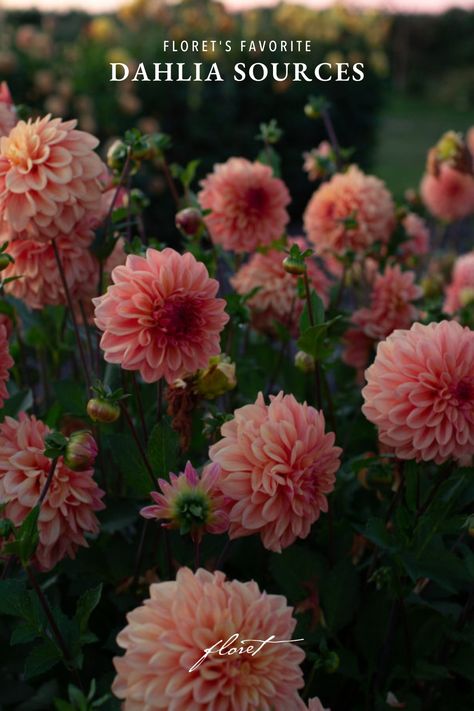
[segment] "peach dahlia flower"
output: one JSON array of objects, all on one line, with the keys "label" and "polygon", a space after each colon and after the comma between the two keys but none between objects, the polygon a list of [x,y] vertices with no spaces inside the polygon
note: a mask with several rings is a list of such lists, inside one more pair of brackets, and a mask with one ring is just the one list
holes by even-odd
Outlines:
[{"label": "peach dahlia flower", "polygon": [[[99,527],[95,512],[105,508],[101,500],[104,494],[93,479],[93,469],[75,472],[65,466],[61,456],[56,467],[51,485],[41,506],[39,518],[39,543],[34,558],[35,564],[42,570],[52,569],[65,555],[74,559],[78,546],[87,546],[84,534],[97,534]],[[18,527],[37,503],[50,470],[51,460],[44,455],[45,439],[50,430],[44,423],[21,412],[18,421],[8,416],[0,426],[0,502],[5,505],[1,513]]]},{"label": "peach dahlia flower", "polygon": [[8,86],[5,81],[0,84],[0,137],[9,134],[12,128],[13,128],[17,121],[15,108],[13,102]]},{"label": "peach dahlia flower", "polygon": [[9,352],[8,333],[7,329],[5,325],[0,325],[0,408],[2,408],[5,400],[9,397],[8,391],[6,385],[9,379],[9,369],[14,365],[14,361]]},{"label": "peach dahlia flower", "polygon": [[234,538],[260,533],[265,548],[278,552],[290,545],[298,538],[308,537],[311,526],[328,507],[326,495],[334,489],[335,475],[339,468],[341,449],[334,445],[335,437],[334,433],[325,433],[325,419],[322,413],[310,406],[298,403],[293,395],[285,395],[281,392],[276,396],[270,396],[270,404],[266,406],[262,393],[258,395],[256,402],[237,409],[232,420],[221,427],[222,439],[209,449],[210,458],[221,466],[220,487],[231,503],[229,537]]},{"label": "peach dahlia flower", "polygon": [[[266,253],[255,253],[246,264],[242,266],[230,280],[232,285],[238,293],[244,295],[258,287],[256,294],[247,302],[251,312],[253,326],[260,331],[271,333],[275,333],[275,321],[282,324],[289,329],[292,333],[296,333],[300,317],[305,303],[297,295],[297,281],[294,276],[285,271],[283,264],[286,253],[276,250],[272,250]],[[318,266],[314,260],[307,260],[307,270],[310,283],[326,305],[328,301],[329,280]],[[289,240],[289,245],[297,243],[303,251],[307,246],[304,240],[299,238]]]},{"label": "peach dahlia flower", "polygon": [[282,237],[289,219],[286,208],[290,201],[290,195],[283,181],[273,176],[271,168],[258,162],[253,163],[243,158],[231,158],[226,163],[216,165],[213,173],[207,176],[201,183],[202,189],[198,196],[201,207],[212,212],[204,219],[213,242],[238,253],[254,251],[257,247],[268,245]]},{"label": "peach dahlia flower", "polygon": [[330,252],[342,255],[348,250],[368,250],[376,241],[388,242],[395,224],[394,205],[392,198],[384,183],[376,177],[364,174],[357,166],[351,166],[346,173],[338,173],[329,181],[320,186],[313,195],[305,211],[304,220],[305,229],[309,240],[314,244],[318,253]]},{"label": "peach dahlia flower", "polygon": [[162,251],[147,249],[146,257],[128,255],[125,265],[114,268],[111,276],[113,283],[104,295],[93,299],[95,306],[95,323],[102,332],[101,344],[106,362],[118,363],[126,370],[138,370],[146,382],[154,382],[163,377],[170,383],[184,375],[206,367],[210,357],[220,352],[219,336],[229,317],[224,311],[225,301],[216,297],[219,286],[217,281],[209,277],[206,267],[190,253],[182,255],[167,247]]},{"label": "peach dahlia flower", "polygon": [[424,325],[416,322],[410,330],[397,330],[378,346],[375,361],[366,372],[367,384],[362,392],[365,401],[363,411],[368,420],[377,426],[380,440],[383,444],[393,448],[398,458],[442,462],[452,459],[468,464],[472,462],[474,453],[474,332],[452,320]]},{"label": "peach dahlia flower", "polygon": [[176,580],[150,585],[150,598],[127,615],[127,625],[117,638],[118,645],[125,650],[125,655],[113,659],[117,674],[112,687],[114,694],[123,701],[122,711],[295,711],[304,707],[296,692],[304,684],[300,665],[305,657],[303,651],[294,644],[267,644],[254,655],[247,653],[231,655],[212,653],[193,671],[188,671],[205,655],[204,650],[225,642],[236,633],[239,641],[230,646],[249,646],[239,644],[240,640],[266,640],[273,634],[277,640],[292,640],[296,622],[284,596],[262,593],[256,583],[227,580],[222,572],[211,573],[201,568],[195,573],[185,567],[178,571]]},{"label": "peach dahlia flower", "polygon": [[458,258],[455,263],[453,270],[451,283],[446,289],[446,297],[444,305],[444,311],[449,314],[453,314],[463,306],[474,300],[474,251]]},{"label": "peach dahlia flower", "polygon": [[423,201],[428,210],[436,217],[449,222],[463,218],[474,213],[474,177],[469,173],[459,171],[446,164],[442,164],[437,174],[426,173],[423,179],[420,188]]},{"label": "peach dahlia flower", "polygon": [[41,119],[18,122],[8,135],[0,138],[0,219],[9,229],[13,238],[19,237],[47,241],[58,235],[71,233],[81,221],[101,211],[102,190],[99,179],[104,169],[103,163],[94,151],[99,141],[90,134],[75,129],[76,121],[64,122],[49,115]]},{"label": "peach dahlia flower", "polygon": [[[10,241],[7,251],[15,260],[3,271],[4,277],[20,277],[5,285],[5,291],[23,301],[32,309],[41,309],[48,305],[66,304],[67,300],[52,244],[28,239]],[[89,249],[93,239],[93,232],[80,226],[71,235],[60,235],[55,239],[70,293],[74,300],[86,298],[91,286],[98,283],[98,266]]]}]

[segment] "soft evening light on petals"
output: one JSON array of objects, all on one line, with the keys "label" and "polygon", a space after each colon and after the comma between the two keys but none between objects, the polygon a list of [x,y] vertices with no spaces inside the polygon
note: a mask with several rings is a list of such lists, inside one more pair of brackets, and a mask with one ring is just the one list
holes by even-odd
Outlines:
[{"label": "soft evening light on petals", "polygon": [[365,402],[363,411],[367,418],[377,426],[381,442],[393,448],[398,458],[442,462],[453,459],[465,464],[472,463],[474,452],[474,332],[453,321],[424,325],[416,322],[410,330],[397,330],[378,346],[375,362],[366,372],[367,384],[363,391]]},{"label": "soft evening light on petals", "polygon": [[231,158],[224,164],[215,165],[214,172],[201,182],[202,189],[198,196],[201,208],[211,211],[205,220],[213,241],[226,249],[238,252],[252,252],[259,246],[268,245],[282,237],[289,219],[286,208],[290,201],[290,195],[283,181],[274,177],[270,168],[258,162],[252,163],[243,158]]},{"label": "soft evening light on petals", "polygon": [[49,115],[41,119],[18,122],[8,135],[0,138],[0,219],[9,230],[12,238],[24,238],[47,241],[58,235],[71,233],[80,222],[101,214],[102,190],[99,179],[104,170],[104,165],[94,150],[98,144],[98,140],[88,133],[76,130],[76,122],[52,119]]},{"label": "soft evening light on petals", "polygon": [[[85,534],[98,534],[99,526],[95,513],[105,507],[101,500],[105,493],[94,482],[92,469],[76,472],[66,467],[61,456],[58,461],[51,485],[41,507],[39,518],[39,543],[33,560],[41,570],[49,570],[66,556],[74,558],[78,547],[87,545]],[[8,416],[0,426],[0,501],[5,505],[1,514],[18,526],[37,503],[51,467],[51,460],[44,455],[45,438],[50,431],[46,425],[34,417],[21,412],[18,421]]]},{"label": "soft evening light on petals", "polygon": [[265,640],[274,635],[277,640],[292,640],[296,622],[284,596],[262,593],[255,582],[229,581],[222,572],[211,573],[200,568],[195,574],[185,567],[178,571],[176,580],[150,585],[150,598],[126,616],[128,624],[116,640],[126,654],[113,660],[117,673],[112,689],[115,695],[123,701],[122,711],[294,711],[305,708],[296,691],[304,685],[300,666],[305,653],[295,644],[268,644],[255,654],[210,654],[193,672],[188,670],[204,656],[204,650],[219,642],[224,643],[237,632],[240,640]]},{"label": "soft evening light on petals", "polygon": [[304,217],[305,228],[308,238],[315,246],[319,254],[330,252],[342,255],[349,249],[357,251],[369,249],[376,241],[388,242],[395,224],[393,200],[383,181],[373,176],[365,175],[357,166],[351,166],[346,173],[338,173],[329,181],[325,183],[315,192],[306,209]]},{"label": "soft evening light on petals", "polygon": [[210,448],[210,458],[221,466],[221,490],[232,502],[229,536],[233,538],[260,533],[264,547],[274,551],[280,551],[290,545],[298,538],[305,538],[309,533],[311,526],[328,507],[326,495],[333,490],[341,452],[340,448],[334,446],[335,437],[334,433],[325,433],[325,422],[323,414],[312,407],[297,402],[293,395],[285,395],[281,391],[278,396],[270,396],[270,404],[266,405],[261,392],[255,403],[236,409],[233,420],[224,424],[221,429],[222,439]]},{"label": "soft evening light on petals", "polygon": [[230,317],[224,311],[225,301],[216,297],[219,285],[217,281],[209,277],[206,267],[189,253],[182,255],[167,247],[164,251],[148,249],[145,257],[129,255],[124,266],[117,266],[112,273],[112,284],[103,296],[93,299],[95,306],[95,323],[103,333],[101,343],[106,362],[118,363],[126,370],[139,371],[146,382],[154,382],[163,377],[170,383],[184,375],[206,367],[210,357],[220,352],[220,333]]}]

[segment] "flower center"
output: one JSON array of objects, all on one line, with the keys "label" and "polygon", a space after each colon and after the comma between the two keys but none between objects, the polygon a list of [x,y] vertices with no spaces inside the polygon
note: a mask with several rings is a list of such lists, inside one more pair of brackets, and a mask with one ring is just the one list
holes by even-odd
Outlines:
[{"label": "flower center", "polygon": [[155,306],[152,316],[158,329],[170,337],[179,340],[189,337],[190,333],[196,329],[196,323],[199,318],[200,305],[199,300],[194,300],[186,297],[178,296],[174,296],[164,302],[166,303]]},{"label": "flower center", "polygon": [[195,489],[182,492],[174,501],[174,514],[173,518],[179,523],[181,534],[188,533],[193,529],[203,527],[208,521],[210,510],[210,503],[208,497],[201,491]]},{"label": "flower center", "polygon": [[248,209],[255,211],[261,211],[264,207],[268,198],[264,189],[260,187],[252,187],[247,190],[246,195],[246,204]]},{"label": "flower center", "polygon": [[34,164],[45,162],[49,154],[49,147],[41,142],[40,136],[27,125],[21,133],[12,137],[10,140],[5,154],[10,163],[25,172],[30,171]]},{"label": "flower center", "polygon": [[455,385],[452,390],[452,396],[456,402],[457,406],[463,409],[468,409],[474,405],[474,378],[464,378]]}]

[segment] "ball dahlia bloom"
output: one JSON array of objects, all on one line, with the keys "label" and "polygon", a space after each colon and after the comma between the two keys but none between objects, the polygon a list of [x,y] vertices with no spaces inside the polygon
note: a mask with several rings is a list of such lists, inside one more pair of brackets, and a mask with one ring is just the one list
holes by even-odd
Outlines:
[{"label": "ball dahlia bloom", "polygon": [[[294,276],[285,271],[283,264],[285,253],[277,250],[271,250],[266,253],[255,253],[246,264],[242,266],[230,280],[233,287],[240,294],[245,295],[258,287],[257,293],[247,303],[250,308],[253,326],[257,329],[271,334],[275,333],[275,322],[282,324],[294,334],[297,330],[300,317],[304,307],[304,302],[297,296],[296,281]],[[314,260],[307,260],[307,271],[310,283],[326,305],[328,301],[329,281]],[[300,238],[289,240],[289,244],[298,244],[303,252],[307,247],[304,240]]]},{"label": "ball dahlia bloom", "polygon": [[375,340],[383,339],[396,329],[409,328],[413,322],[420,318],[420,311],[412,302],[420,298],[423,293],[421,288],[415,284],[416,274],[412,271],[403,271],[397,266],[385,268],[384,274],[376,274],[370,298],[370,307],[356,310],[352,317],[352,322],[367,336]]},{"label": "ball dahlia bloom", "polygon": [[405,217],[402,222],[404,228],[408,239],[400,245],[400,251],[403,257],[417,257],[426,255],[429,251],[430,239],[430,233],[425,220],[415,213],[408,213]]},{"label": "ball dahlia bloom", "polygon": [[446,296],[444,306],[444,311],[449,314],[453,314],[468,303],[474,300],[474,252],[458,257],[455,263],[453,270],[451,283],[446,289]]},{"label": "ball dahlia bloom", "polygon": [[370,249],[375,242],[388,242],[395,224],[395,213],[393,200],[384,183],[376,177],[364,174],[357,166],[351,166],[346,173],[338,173],[316,190],[307,206],[304,216],[304,224],[308,238],[315,246],[318,253],[331,252],[343,256],[347,250],[364,251]]},{"label": "ball dahlia bloom", "polygon": [[325,433],[325,420],[323,414],[307,404],[299,404],[293,395],[285,395],[281,392],[276,396],[270,396],[270,404],[266,405],[261,392],[255,403],[236,409],[233,420],[224,424],[221,429],[222,439],[209,449],[210,459],[221,466],[220,488],[230,501],[230,520],[229,537],[234,538],[260,533],[265,548],[278,552],[290,545],[298,538],[308,537],[311,526],[328,507],[326,495],[334,489],[335,473],[339,470],[341,449],[334,445],[335,433]]},{"label": "ball dahlia bloom", "polygon": [[[51,242],[44,242],[28,239],[18,239],[10,242],[7,251],[14,260],[3,272],[4,277],[19,277],[5,285],[5,291],[26,303],[31,309],[41,309],[48,305],[63,305],[67,303],[67,299]],[[93,233],[80,225],[75,231],[66,235],[61,234],[55,240],[71,296],[75,300],[86,298],[92,285],[98,282],[98,267],[95,259],[89,249],[93,239]]]},{"label": "ball dahlia bloom", "polygon": [[266,246],[282,237],[289,219],[286,208],[290,201],[290,195],[283,181],[273,176],[271,168],[258,162],[253,163],[243,158],[231,158],[226,163],[216,165],[213,173],[207,176],[201,183],[202,189],[198,196],[202,209],[212,211],[205,219],[206,224],[213,242],[237,253],[252,252],[259,246]]},{"label": "ball dahlia bloom", "polygon": [[47,241],[57,236],[71,233],[81,221],[101,212],[102,191],[99,179],[104,169],[103,163],[94,151],[99,141],[90,134],[75,129],[76,121],[64,122],[49,115],[41,119],[18,122],[8,134],[0,139],[0,219],[9,229],[13,238],[20,237],[43,241]]},{"label": "ball dahlia bloom", "polygon": [[432,215],[442,220],[450,222],[463,218],[474,213],[474,178],[471,173],[462,172],[446,164],[441,164],[437,174],[428,173],[423,177],[420,188],[422,198],[425,205]]},{"label": "ball dahlia bloom", "polygon": [[165,527],[179,529],[181,533],[190,533],[193,540],[199,541],[205,532],[219,534],[226,532],[229,525],[226,502],[219,487],[220,467],[214,464],[205,468],[201,477],[188,460],[184,472],[177,475],[170,473],[170,482],[159,478],[160,492],[151,492],[151,497],[156,504],[142,508],[140,512],[144,518],[162,520]]},{"label": "ball dahlia bloom", "polygon": [[12,98],[8,86],[5,81],[0,84],[0,137],[9,134],[11,130],[15,125],[17,120],[16,113]]},{"label": "ball dahlia bloom", "polygon": [[219,335],[229,318],[224,310],[225,300],[215,298],[220,284],[209,277],[206,267],[190,253],[182,255],[167,247],[162,251],[148,249],[145,257],[128,255],[125,265],[116,267],[111,276],[113,283],[102,296],[94,299],[96,324],[103,333],[100,344],[107,362],[118,363],[126,370],[139,371],[146,382],[154,382],[163,377],[170,383],[184,375],[206,367],[210,357],[220,352]]},{"label": "ball dahlia bloom", "polygon": [[242,640],[266,640],[273,634],[277,640],[291,640],[296,624],[285,597],[261,592],[256,583],[227,580],[222,572],[211,573],[201,568],[195,573],[185,567],[177,572],[176,581],[157,583],[150,585],[150,598],[127,615],[127,626],[118,634],[117,643],[126,653],[113,659],[117,674],[112,687],[113,693],[122,701],[124,711],[236,711],[289,711],[304,708],[297,692],[304,684],[300,665],[304,658],[304,652],[294,644],[265,644],[256,654],[247,653],[233,655],[210,653],[194,671],[188,671],[205,655],[205,651],[220,642],[219,647],[237,633],[238,641],[231,646],[248,646],[238,644]]},{"label": "ball dahlia bloom", "polygon": [[7,329],[4,325],[0,325],[0,408],[3,408],[4,402],[9,396],[6,384],[9,379],[9,369],[14,365],[14,361],[9,352],[8,334]]},{"label": "ball dahlia bloom", "polygon": [[[100,526],[94,513],[104,508],[102,501],[104,493],[93,480],[93,469],[77,472],[67,468],[60,456],[56,467],[51,485],[41,506],[38,525],[39,541],[33,561],[42,570],[49,570],[67,555],[74,559],[78,546],[87,546],[85,534],[96,534]],[[8,416],[0,426],[0,500],[5,506],[1,513],[18,527],[37,503],[51,467],[51,460],[44,455],[45,437],[51,432],[44,423],[21,412],[18,421]]]},{"label": "ball dahlia bloom", "polygon": [[375,361],[366,372],[367,385],[362,391],[365,402],[363,411],[368,420],[377,425],[380,441],[385,445],[392,447],[399,458],[433,461],[439,464],[451,459],[468,464],[472,462],[474,453],[474,332],[454,321],[425,324],[415,323],[410,330],[397,330],[378,346]]}]

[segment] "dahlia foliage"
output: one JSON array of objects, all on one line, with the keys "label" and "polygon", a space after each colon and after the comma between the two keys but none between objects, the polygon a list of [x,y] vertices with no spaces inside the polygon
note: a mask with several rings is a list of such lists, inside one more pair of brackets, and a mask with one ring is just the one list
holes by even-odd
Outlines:
[{"label": "dahlia foliage", "polygon": [[[469,708],[473,556],[467,541],[473,530],[474,418],[474,255],[471,251],[474,208],[472,138],[448,131],[430,151],[418,194],[398,201],[383,181],[348,161],[352,153],[337,144],[329,108],[323,111],[329,137],[304,153],[309,198],[303,215],[295,214],[279,155],[276,122],[260,128],[264,146],[257,159],[228,155],[206,175],[197,162],[169,167],[174,151],[169,136],[131,130],[105,150],[94,136],[59,118],[18,113],[6,84],[0,85],[0,529],[2,631],[12,645],[6,660],[8,695],[0,693],[1,708],[93,709],[136,711],[298,711]],[[167,184],[176,215],[173,238],[164,244],[148,210],[147,186],[151,179]]]}]

